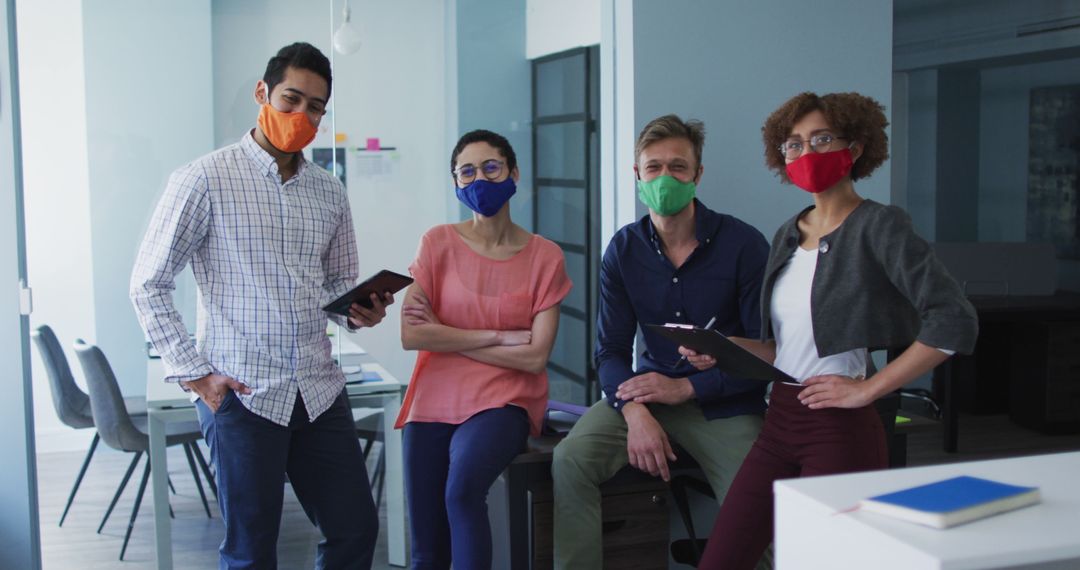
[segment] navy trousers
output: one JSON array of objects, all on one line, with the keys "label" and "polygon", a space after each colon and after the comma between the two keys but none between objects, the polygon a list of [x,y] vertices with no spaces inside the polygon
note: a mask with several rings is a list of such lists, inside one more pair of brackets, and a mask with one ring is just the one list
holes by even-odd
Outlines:
[{"label": "navy trousers", "polygon": [[230,390],[215,414],[200,400],[197,405],[200,423],[216,469],[219,502],[225,524],[225,537],[220,548],[220,569],[277,569],[276,549],[281,517],[286,474],[307,516],[325,537],[317,547],[316,568],[370,570],[378,531],[378,518],[362,453],[345,392],[327,410],[310,423],[302,399],[298,398],[288,427],[280,426],[249,411]]},{"label": "navy trousers", "polygon": [[461,424],[411,422],[405,425],[403,436],[405,478],[411,529],[412,569],[447,570],[453,564],[454,570],[489,570],[492,562],[491,532],[486,500],[489,489],[499,475],[519,453],[525,450],[529,429],[527,413],[516,405],[479,412]]}]

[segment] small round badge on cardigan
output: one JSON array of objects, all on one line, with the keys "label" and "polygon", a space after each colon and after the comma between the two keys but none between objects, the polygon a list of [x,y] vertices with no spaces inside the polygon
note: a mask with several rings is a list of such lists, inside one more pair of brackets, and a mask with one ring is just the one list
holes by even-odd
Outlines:
[{"label": "small round badge on cardigan", "polygon": [[828,242],[823,241],[819,243],[819,245],[818,249],[820,254],[826,254],[829,250],[829,246]]}]

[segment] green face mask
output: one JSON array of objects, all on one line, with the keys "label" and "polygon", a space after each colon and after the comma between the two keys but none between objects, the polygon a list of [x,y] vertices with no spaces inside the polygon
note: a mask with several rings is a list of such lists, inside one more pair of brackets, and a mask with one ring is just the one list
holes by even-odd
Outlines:
[{"label": "green face mask", "polygon": [[638,189],[638,197],[641,202],[657,213],[663,216],[673,215],[683,210],[695,197],[696,184],[692,181],[688,182],[682,182],[669,175],[663,175],[647,182],[639,179],[637,183]]}]

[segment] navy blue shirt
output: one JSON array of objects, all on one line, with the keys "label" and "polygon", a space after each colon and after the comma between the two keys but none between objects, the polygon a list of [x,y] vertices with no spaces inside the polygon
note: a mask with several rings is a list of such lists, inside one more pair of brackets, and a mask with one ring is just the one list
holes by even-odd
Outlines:
[{"label": "navy blue shirt", "polygon": [[681,267],[675,268],[664,252],[649,215],[618,230],[606,249],[601,266],[597,345],[595,359],[602,387],[611,405],[620,410],[625,402],[614,397],[619,384],[639,374],[655,372],[674,378],[689,378],[699,404],[708,420],[764,411],[765,382],[732,378],[713,368],[700,373],[685,361],[679,362],[678,344],[646,329],[641,332],[645,344],[636,373],[632,368],[633,342],[640,324],[683,323],[703,327],[715,316],[713,328],[726,335],[757,339],[760,335],[760,292],[769,246],[762,234],[751,226],[731,216],[714,212],[695,199],[695,231],[698,245]]}]

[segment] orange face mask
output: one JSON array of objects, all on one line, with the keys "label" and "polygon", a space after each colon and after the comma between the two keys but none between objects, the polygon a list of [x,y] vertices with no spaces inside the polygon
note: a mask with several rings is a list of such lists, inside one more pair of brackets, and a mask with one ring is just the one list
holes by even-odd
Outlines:
[{"label": "orange face mask", "polygon": [[258,117],[258,126],[269,141],[275,148],[283,152],[290,153],[298,152],[312,142],[317,132],[317,127],[311,122],[306,113],[302,112],[285,113],[276,109],[269,103],[269,88],[266,87],[267,103],[263,104]]}]

